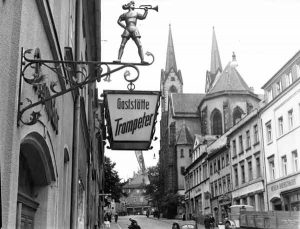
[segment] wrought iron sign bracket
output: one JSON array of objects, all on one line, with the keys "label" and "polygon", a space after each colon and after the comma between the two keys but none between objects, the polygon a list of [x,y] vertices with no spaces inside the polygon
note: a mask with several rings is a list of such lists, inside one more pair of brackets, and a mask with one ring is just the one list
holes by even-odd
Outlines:
[{"label": "wrought iron sign bracket", "polygon": [[[154,57],[152,53],[148,52],[145,54],[153,59],[150,62],[134,63],[114,61],[110,62],[94,61],[53,60],[48,60],[42,59],[39,49],[37,48],[34,53],[33,58],[29,58],[28,55],[32,54],[32,48],[24,51],[22,47],[21,52],[20,77],[19,89],[18,116],[18,127],[20,122],[26,125],[34,125],[39,119],[41,115],[41,111],[32,111],[28,120],[21,119],[26,111],[40,105],[44,105],[49,108],[55,104],[55,98],[77,89],[81,89],[87,84],[102,80],[109,82],[111,81],[111,74],[112,74],[126,68],[131,68],[135,70],[137,76],[131,77],[130,71],[126,70],[124,74],[124,78],[128,83],[127,87],[129,91],[133,91],[135,87],[134,83],[139,77],[140,72],[137,66],[146,66],[151,65],[154,61]],[[31,99],[26,98],[21,101],[22,88],[24,83],[31,85],[33,89],[36,93],[39,99],[39,100],[33,103]],[[66,86],[59,89],[58,86],[61,81],[65,82]],[[54,73],[55,77],[49,75],[50,71]],[[88,72],[87,67],[91,67]]]}]

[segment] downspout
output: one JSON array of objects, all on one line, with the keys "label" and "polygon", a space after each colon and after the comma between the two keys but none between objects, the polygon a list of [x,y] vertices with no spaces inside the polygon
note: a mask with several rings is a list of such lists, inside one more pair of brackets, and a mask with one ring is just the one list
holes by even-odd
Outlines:
[{"label": "downspout", "polygon": [[[78,213],[77,209],[78,201],[78,160],[79,147],[80,137],[80,96],[77,88],[75,95],[74,110],[73,136],[73,143],[72,166],[72,171],[71,194],[71,203],[70,226],[71,229],[76,229],[77,227]],[[82,18],[80,12],[81,7],[82,9],[81,1],[76,0],[76,13],[75,21],[76,19],[75,25],[76,23],[75,30],[75,48],[74,46],[75,61],[80,60],[80,43],[79,39],[80,37],[80,29]]]},{"label": "downspout", "polygon": [[263,165],[264,169],[264,175],[263,175],[265,179],[263,179],[264,183],[265,193],[267,204],[267,210],[270,211],[269,200],[268,192],[267,187],[267,179],[266,162],[265,153],[264,140],[263,125],[261,116],[261,112],[262,111],[258,110],[258,118],[260,122],[261,136],[260,135],[261,142],[261,146],[262,156],[263,160],[261,164]]},{"label": "downspout", "polygon": [[80,128],[80,98],[78,95],[75,100],[74,122],[73,143],[72,165],[72,175],[71,196],[71,214],[70,221],[71,229],[76,229],[77,227],[77,209],[78,189],[78,160],[79,142],[79,138],[80,132],[79,134]]}]

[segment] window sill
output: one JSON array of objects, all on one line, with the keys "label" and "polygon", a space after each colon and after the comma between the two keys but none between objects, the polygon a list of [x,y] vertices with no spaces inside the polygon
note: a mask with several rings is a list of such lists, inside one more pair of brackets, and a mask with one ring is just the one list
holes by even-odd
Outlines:
[{"label": "window sill", "polygon": [[253,147],[259,144],[261,142],[258,141],[254,143],[253,146]]},{"label": "window sill", "polygon": [[235,155],[231,157],[233,158],[231,159],[236,159],[237,157],[237,155]]},{"label": "window sill", "polygon": [[246,152],[250,150],[251,148],[251,146],[250,146],[244,150],[246,151]]},{"label": "window sill", "polygon": [[243,154],[244,152],[245,151],[240,151],[242,152],[239,152],[238,156],[239,154],[239,156]]},{"label": "window sill", "polygon": [[267,145],[269,145],[273,143],[273,140],[271,140],[267,142]]}]

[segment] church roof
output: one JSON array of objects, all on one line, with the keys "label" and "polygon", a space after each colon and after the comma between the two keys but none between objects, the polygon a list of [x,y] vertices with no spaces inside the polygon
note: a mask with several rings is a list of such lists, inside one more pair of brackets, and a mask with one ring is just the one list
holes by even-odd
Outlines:
[{"label": "church roof", "polygon": [[215,81],[212,86],[208,92],[208,94],[214,94],[212,93],[231,91],[244,92],[248,92],[253,93],[249,87],[236,69],[236,66],[231,63],[233,62],[229,62],[222,73],[215,79]]},{"label": "church roof", "polygon": [[177,71],[177,67],[176,63],[174,47],[173,42],[172,34],[171,29],[171,25],[169,25],[169,33],[168,40],[167,55],[165,71],[169,73],[172,67],[176,73]]},{"label": "church roof", "polygon": [[181,129],[180,129],[178,137],[176,143],[178,145],[194,144],[193,143],[193,138],[188,128],[185,124],[183,124]]},{"label": "church roof", "polygon": [[205,94],[196,94],[178,93],[172,93],[170,99],[171,97],[171,104],[174,116],[191,117],[199,117],[199,114],[197,108],[199,104],[202,100],[204,98]]}]

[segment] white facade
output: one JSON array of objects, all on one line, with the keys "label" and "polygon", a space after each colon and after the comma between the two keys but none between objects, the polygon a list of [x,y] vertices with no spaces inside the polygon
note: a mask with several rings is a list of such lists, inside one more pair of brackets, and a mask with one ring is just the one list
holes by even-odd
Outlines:
[{"label": "white facade", "polygon": [[265,93],[267,102],[266,106],[262,109],[261,117],[265,155],[266,173],[266,179],[268,194],[268,200],[269,210],[300,210],[300,169],[299,167],[300,139],[300,79],[299,81],[300,73],[299,69],[300,63],[300,51],[294,57],[275,74],[264,86]]}]

